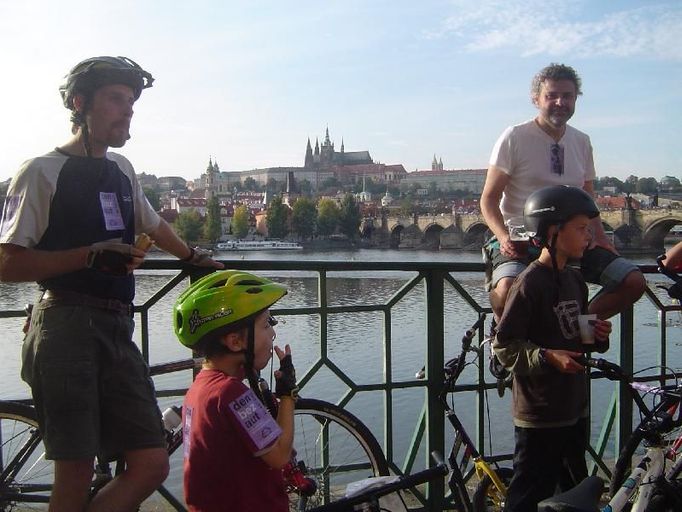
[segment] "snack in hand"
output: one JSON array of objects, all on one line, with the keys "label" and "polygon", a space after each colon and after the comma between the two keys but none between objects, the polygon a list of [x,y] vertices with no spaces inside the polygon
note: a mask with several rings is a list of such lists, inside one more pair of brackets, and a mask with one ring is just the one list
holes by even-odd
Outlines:
[{"label": "snack in hand", "polygon": [[141,233],[137,238],[134,246],[140,250],[147,251],[154,243],[152,239],[145,233]]}]

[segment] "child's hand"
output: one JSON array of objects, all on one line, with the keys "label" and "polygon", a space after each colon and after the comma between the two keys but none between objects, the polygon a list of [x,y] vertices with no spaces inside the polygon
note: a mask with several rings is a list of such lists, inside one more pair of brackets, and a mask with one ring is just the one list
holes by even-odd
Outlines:
[{"label": "child's hand", "polygon": [[298,388],[296,382],[296,375],[292,360],[290,347],[287,343],[283,352],[279,347],[275,346],[274,349],[280,361],[280,369],[274,372],[275,380],[275,394],[278,398],[285,397],[296,399],[298,395]]},{"label": "child's hand", "polygon": [[562,373],[577,373],[584,372],[585,368],[574,359],[584,355],[580,352],[575,352],[564,350],[547,349],[545,353],[545,357],[548,363]]},{"label": "child's hand", "polygon": [[595,339],[599,341],[604,341],[608,340],[610,334],[612,329],[611,321],[598,319],[596,320],[590,320],[589,323],[594,326],[594,331]]}]

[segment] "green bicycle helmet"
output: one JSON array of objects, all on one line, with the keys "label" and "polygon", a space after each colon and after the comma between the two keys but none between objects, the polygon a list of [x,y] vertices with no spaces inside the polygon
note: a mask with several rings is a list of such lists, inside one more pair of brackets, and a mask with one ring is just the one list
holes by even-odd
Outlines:
[{"label": "green bicycle helmet", "polygon": [[221,329],[253,316],[271,306],[287,293],[286,287],[250,273],[236,270],[226,270],[212,273],[202,278],[193,284],[178,297],[174,307],[174,331],[180,342],[185,346],[191,348],[197,346],[207,335],[214,334],[216,330]]},{"label": "green bicycle helmet", "polygon": [[151,74],[143,69],[131,59],[124,57],[103,56],[86,59],[74,66],[66,76],[64,82],[59,89],[64,105],[67,109],[74,111],[73,99],[76,94],[83,94],[89,99],[98,88],[108,85],[122,84],[132,87],[136,101],[141,94],[142,90],[151,87],[154,80]]}]

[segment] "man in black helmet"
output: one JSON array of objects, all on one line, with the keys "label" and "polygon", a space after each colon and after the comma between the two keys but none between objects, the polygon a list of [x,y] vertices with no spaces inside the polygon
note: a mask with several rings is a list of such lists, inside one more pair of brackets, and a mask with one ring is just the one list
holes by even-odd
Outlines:
[{"label": "man in black helmet", "polygon": [[[43,293],[35,306],[23,349],[22,377],[31,387],[48,460],[55,460],[55,481],[50,500],[50,511],[112,510],[119,511],[133,510],[167,477],[168,461],[160,415],[146,364],[132,338],[133,270],[143,262],[148,247],[135,246],[135,236],[145,232],[162,249],[191,264],[222,269],[207,251],[188,247],[149,205],[127,158],[107,151],[111,147],[122,147],[128,139],[133,107],[142,90],[151,86],[153,78],[132,60],[122,57],[95,57],[81,62],[71,70],[60,90],[65,106],[72,112],[72,138],[47,154],[24,163],[9,187],[0,226],[0,281],[37,281]],[[126,460],[126,470],[103,488],[88,505],[88,494],[93,474],[93,460],[96,455],[111,457],[122,454]]]},{"label": "man in black helmet", "polygon": [[[498,326],[493,348],[503,366],[514,374],[512,410],[515,432],[514,472],[508,491],[505,512],[526,512],[536,510],[540,501],[553,495],[557,486],[565,492],[588,475],[584,455],[587,444],[589,408],[588,377],[579,361],[584,352],[607,350],[611,325],[609,321],[582,316],[588,313],[587,287],[581,273],[567,264],[569,260],[581,257],[591,241],[590,224],[600,214],[590,195],[578,187],[554,186],[541,189],[530,195],[525,204],[525,224],[541,253],[514,281]],[[582,338],[580,322],[592,322],[593,336]]]},{"label": "man in black helmet", "polygon": [[[523,214],[523,206],[526,199],[533,191],[552,185],[568,185],[582,188],[592,195],[595,176],[592,146],[588,136],[568,125],[581,92],[581,80],[573,68],[562,64],[550,64],[537,73],[532,82],[531,99],[538,111],[534,119],[506,129],[495,144],[491,155],[485,183],[480,202],[482,212],[488,226],[494,235],[484,246],[484,258],[488,267],[486,271],[486,286],[490,294],[490,303],[497,319],[501,314],[513,279],[539,254],[526,243],[512,240],[512,227]],[[583,273],[587,281],[602,285],[602,291],[590,302],[590,311],[605,319],[613,316],[638,300],[646,288],[645,279],[636,266],[619,256],[605,234],[600,220],[596,218],[590,223],[595,236],[581,263]]]}]

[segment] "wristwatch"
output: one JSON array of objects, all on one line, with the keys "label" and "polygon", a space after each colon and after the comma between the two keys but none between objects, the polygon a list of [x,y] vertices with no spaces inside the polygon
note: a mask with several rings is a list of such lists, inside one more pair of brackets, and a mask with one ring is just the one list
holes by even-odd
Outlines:
[{"label": "wristwatch", "polygon": [[539,348],[538,357],[541,364],[547,365],[548,361],[546,355],[547,349],[545,348]]}]

